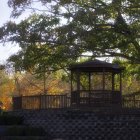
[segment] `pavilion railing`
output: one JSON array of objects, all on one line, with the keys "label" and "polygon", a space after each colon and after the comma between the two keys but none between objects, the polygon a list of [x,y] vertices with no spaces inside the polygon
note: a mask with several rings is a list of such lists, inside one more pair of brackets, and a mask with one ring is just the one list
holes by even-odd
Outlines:
[{"label": "pavilion railing", "polygon": [[113,92],[109,90],[89,90],[91,91],[85,90],[79,90],[81,91],[76,91],[72,92],[71,97],[71,104],[74,106],[83,106],[81,105],[90,106],[97,107],[101,106],[99,107],[105,106],[103,107],[107,106],[111,106],[115,104],[119,104],[121,101],[121,93],[118,91],[113,91]]},{"label": "pavilion railing", "polygon": [[32,96],[25,96],[13,97],[13,110],[26,109],[47,109],[54,108],[52,109],[59,108],[68,108],[70,105],[70,98],[66,95],[34,95]]}]

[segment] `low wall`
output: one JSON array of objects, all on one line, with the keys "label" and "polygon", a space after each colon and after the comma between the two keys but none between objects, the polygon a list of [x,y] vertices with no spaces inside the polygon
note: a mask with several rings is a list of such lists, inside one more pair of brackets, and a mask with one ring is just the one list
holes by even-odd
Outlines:
[{"label": "low wall", "polygon": [[22,116],[24,117],[24,123],[28,125],[39,126],[43,127],[48,134],[54,138],[61,138],[65,140],[140,140],[140,115],[138,114],[133,115],[131,114],[104,114],[92,112],[84,111],[61,110],[40,110],[36,111],[22,110],[24,111],[19,111],[9,112],[15,115]]}]

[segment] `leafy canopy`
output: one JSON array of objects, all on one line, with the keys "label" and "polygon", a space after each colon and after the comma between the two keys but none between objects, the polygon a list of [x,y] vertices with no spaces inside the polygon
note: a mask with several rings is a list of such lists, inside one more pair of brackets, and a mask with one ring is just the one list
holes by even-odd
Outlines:
[{"label": "leafy canopy", "polygon": [[[14,17],[20,16],[23,12],[27,10],[31,10],[35,13],[28,18],[24,20],[19,23],[15,23],[10,21],[0,28],[0,39],[4,41],[13,41],[19,43],[22,50],[19,54],[15,56],[11,56],[10,61],[16,61],[16,63],[20,63],[24,69],[28,69],[34,68],[37,70],[46,69],[50,68],[50,66],[54,70],[64,68],[72,62],[77,60],[84,52],[92,52],[92,58],[105,56],[110,57],[121,57],[136,63],[140,63],[140,26],[139,22],[140,8],[140,4],[139,0],[40,0],[36,1],[30,0],[9,0],[8,2],[9,6],[13,8],[12,15]],[[22,63],[18,62],[21,61]]]}]

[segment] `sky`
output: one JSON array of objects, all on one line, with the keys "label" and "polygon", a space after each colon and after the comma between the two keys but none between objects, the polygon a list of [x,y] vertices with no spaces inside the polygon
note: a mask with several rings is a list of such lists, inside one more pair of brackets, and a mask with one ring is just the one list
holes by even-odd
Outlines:
[{"label": "sky", "polygon": [[[19,49],[18,45],[13,44],[9,43],[5,43],[5,44],[0,43],[0,63],[5,63],[6,59],[8,59],[9,56],[16,53]],[[11,19],[10,17],[11,9],[8,7],[7,2],[9,0],[0,0],[0,27],[5,23]]]},{"label": "sky", "polygon": [[[26,18],[30,15],[32,14],[32,12],[27,10],[26,12],[25,12],[17,19],[10,18],[10,16],[12,9],[9,8],[7,4],[8,0],[0,0],[0,27],[5,23],[11,20],[13,21],[13,20],[17,23],[22,20]],[[3,45],[4,44],[0,43],[0,64],[3,63],[7,62],[6,61],[6,59],[8,59],[10,55],[17,53],[20,49],[17,44],[15,44],[7,43]],[[35,4],[34,3],[33,7],[38,7],[39,5],[39,3]],[[41,5],[40,6],[41,8]]]}]

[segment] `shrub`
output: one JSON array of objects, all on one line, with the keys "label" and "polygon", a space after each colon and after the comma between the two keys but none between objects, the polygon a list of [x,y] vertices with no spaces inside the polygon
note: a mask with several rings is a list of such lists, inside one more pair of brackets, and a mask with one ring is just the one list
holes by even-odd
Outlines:
[{"label": "shrub", "polygon": [[5,121],[4,116],[0,116],[0,125],[5,125]]},{"label": "shrub", "polygon": [[7,129],[6,134],[8,136],[44,136],[45,135],[45,131],[41,128],[34,127],[24,126],[11,126],[11,127]]},{"label": "shrub", "polygon": [[9,128],[7,128],[6,135],[9,136],[23,136],[24,134],[24,127],[18,127],[20,126],[16,127],[18,126],[13,126]]},{"label": "shrub", "polygon": [[21,125],[23,122],[23,117],[18,116],[14,116],[10,115],[3,113],[5,114],[0,115],[0,125]]},{"label": "shrub", "polygon": [[44,132],[43,128],[39,127],[27,127],[24,132],[25,134],[25,136],[41,136],[45,135],[45,130]]},{"label": "shrub", "polygon": [[21,125],[23,122],[23,117],[17,116],[5,115],[4,117],[5,125]]}]

